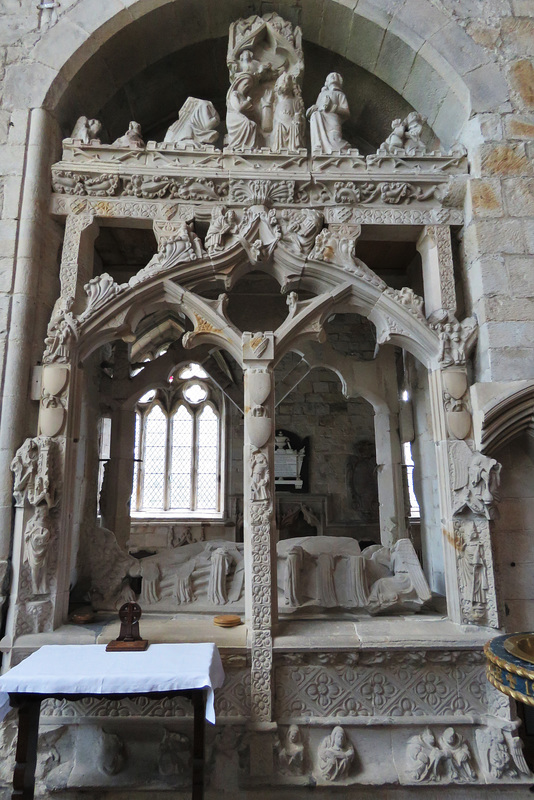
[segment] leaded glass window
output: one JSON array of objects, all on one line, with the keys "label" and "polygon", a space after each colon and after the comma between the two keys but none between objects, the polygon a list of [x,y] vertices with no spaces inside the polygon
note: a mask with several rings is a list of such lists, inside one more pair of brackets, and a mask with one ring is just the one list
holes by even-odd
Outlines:
[{"label": "leaded glass window", "polygon": [[135,458],[131,505],[132,513],[162,513],[184,516],[191,514],[212,514],[221,511],[221,414],[215,391],[206,372],[198,364],[190,364],[182,368],[169,378],[169,388],[146,391],[138,402],[136,415]]}]

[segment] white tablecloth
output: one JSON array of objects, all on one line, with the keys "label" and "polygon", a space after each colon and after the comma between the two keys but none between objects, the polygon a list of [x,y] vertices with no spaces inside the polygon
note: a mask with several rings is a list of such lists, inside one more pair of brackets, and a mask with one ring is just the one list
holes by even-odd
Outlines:
[{"label": "white tablecloth", "polygon": [[[213,643],[193,643],[188,644],[151,644],[145,652],[105,652],[105,645],[45,645],[0,677],[0,693],[67,694],[118,694],[172,691],[182,689],[207,688],[206,718],[210,723],[215,723],[214,700],[214,689],[223,686],[224,674],[219,652]],[[9,708],[3,708],[6,698],[6,694],[0,694],[0,713],[6,714]]]}]

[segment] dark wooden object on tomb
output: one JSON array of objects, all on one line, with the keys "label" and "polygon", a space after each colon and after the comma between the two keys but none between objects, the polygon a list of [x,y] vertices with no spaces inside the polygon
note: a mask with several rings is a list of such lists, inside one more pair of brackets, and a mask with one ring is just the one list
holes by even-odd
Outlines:
[{"label": "dark wooden object on tomb", "polygon": [[146,650],[149,644],[148,640],[142,639],[139,628],[139,620],[142,615],[141,607],[136,602],[129,602],[120,607],[119,614],[119,618],[121,622],[121,626],[119,635],[117,639],[108,643],[106,647],[106,651],[111,652],[136,652]]}]

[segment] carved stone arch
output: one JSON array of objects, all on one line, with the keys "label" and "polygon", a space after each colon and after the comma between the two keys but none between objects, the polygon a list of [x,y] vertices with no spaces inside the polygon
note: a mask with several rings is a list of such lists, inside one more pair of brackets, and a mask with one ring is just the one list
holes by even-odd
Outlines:
[{"label": "carved stone arch", "polygon": [[514,439],[526,433],[534,437],[534,383],[530,382],[510,394],[498,396],[481,409],[479,434],[480,438],[480,450],[488,455],[492,455]]}]

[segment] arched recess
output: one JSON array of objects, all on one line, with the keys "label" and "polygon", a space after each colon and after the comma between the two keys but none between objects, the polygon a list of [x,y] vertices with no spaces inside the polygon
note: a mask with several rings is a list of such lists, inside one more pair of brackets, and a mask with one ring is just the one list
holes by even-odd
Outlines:
[{"label": "arched recess", "polygon": [[534,591],[532,577],[532,564],[534,560],[534,384],[530,383],[512,393],[496,399],[482,410],[480,441],[482,451],[502,463],[499,511],[499,518],[494,522],[493,540],[500,598],[504,605],[504,626],[508,632],[531,630],[534,625]]},{"label": "arched recess", "polygon": [[[320,0],[301,9],[282,2],[272,4],[278,12],[303,27],[304,39],[340,55],[375,75],[404,97],[414,108],[428,117],[429,124],[447,145],[456,139],[472,112],[495,109],[506,100],[507,88],[496,62],[473,41],[455,20],[451,20],[429,0],[410,0],[391,11],[391,3],[380,0],[353,7],[341,0]],[[229,24],[238,17],[261,12],[260,3],[219,3],[214,0],[160,0],[156,5],[146,0],[127,0],[123,3],[103,4],[96,0],[86,0],[61,14],[58,23],[42,35],[32,54],[34,61],[8,67],[6,78],[6,102],[13,107],[44,107],[57,112],[71,82],[82,84],[81,74],[86,69],[83,82],[92,93],[115,91],[130,77],[151,66],[153,62],[194,42],[226,36]],[[106,59],[93,58],[106,47]]]}]

